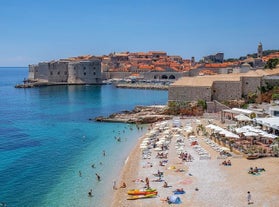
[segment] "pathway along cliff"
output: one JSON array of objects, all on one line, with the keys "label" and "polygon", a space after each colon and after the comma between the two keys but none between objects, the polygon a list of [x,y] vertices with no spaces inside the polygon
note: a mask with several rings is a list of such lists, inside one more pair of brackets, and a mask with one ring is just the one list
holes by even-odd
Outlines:
[{"label": "pathway along cliff", "polygon": [[131,111],[123,111],[118,113],[114,113],[110,115],[107,117],[100,116],[95,118],[90,118],[90,120],[93,120],[101,122],[121,122],[125,123],[142,124],[154,123],[155,122],[164,120],[168,120],[172,118],[172,116],[168,115],[165,114],[166,110],[167,107],[163,105],[155,105],[151,106],[137,106]]}]

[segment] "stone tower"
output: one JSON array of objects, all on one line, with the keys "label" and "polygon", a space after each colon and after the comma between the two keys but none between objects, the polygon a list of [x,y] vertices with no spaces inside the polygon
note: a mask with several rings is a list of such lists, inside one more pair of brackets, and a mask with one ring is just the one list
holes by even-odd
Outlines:
[{"label": "stone tower", "polygon": [[263,49],[261,41],[258,45],[257,57],[260,58],[262,58],[263,54]]}]

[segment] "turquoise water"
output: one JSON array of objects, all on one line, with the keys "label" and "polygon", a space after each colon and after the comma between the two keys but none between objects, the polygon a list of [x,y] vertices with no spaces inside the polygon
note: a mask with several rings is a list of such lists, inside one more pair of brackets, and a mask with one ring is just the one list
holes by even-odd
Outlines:
[{"label": "turquoise water", "polygon": [[[28,68],[0,68],[0,184],[0,202],[4,202],[9,206],[102,206],[107,206],[111,201],[112,186],[113,180],[117,180],[121,168],[130,151],[134,146],[140,136],[146,131],[146,127],[139,129],[133,125],[114,123],[98,123],[88,119],[102,115],[106,116],[115,112],[132,109],[136,105],[167,104],[167,91],[161,91],[126,89],[117,89],[111,85],[97,86],[59,86],[24,89],[17,89],[13,86],[22,81],[27,75]],[[89,198],[86,194],[91,188],[95,197]],[[95,173],[101,174],[101,182],[96,181]],[[121,143],[115,140],[116,135],[121,137]],[[102,155],[102,150],[106,150],[106,156]],[[90,167],[94,162],[95,168]]]}]

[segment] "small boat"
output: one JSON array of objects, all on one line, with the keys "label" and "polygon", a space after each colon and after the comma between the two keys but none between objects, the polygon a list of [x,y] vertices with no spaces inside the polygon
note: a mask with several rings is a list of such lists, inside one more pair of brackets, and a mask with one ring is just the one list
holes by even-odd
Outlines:
[{"label": "small boat", "polygon": [[130,197],[127,198],[127,200],[134,200],[139,199],[152,198],[157,196],[157,192],[155,193],[153,193],[145,195],[134,195]]},{"label": "small boat", "polygon": [[130,190],[126,193],[129,195],[144,195],[153,194],[157,194],[157,190],[155,189],[140,190],[138,189],[133,189],[131,190]]}]

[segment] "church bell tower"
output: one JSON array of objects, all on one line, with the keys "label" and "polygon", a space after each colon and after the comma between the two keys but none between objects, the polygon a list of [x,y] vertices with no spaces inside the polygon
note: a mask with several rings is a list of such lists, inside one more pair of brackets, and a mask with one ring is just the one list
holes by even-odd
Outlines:
[{"label": "church bell tower", "polygon": [[262,58],[263,54],[263,49],[261,41],[258,45],[257,57],[260,58]]}]

